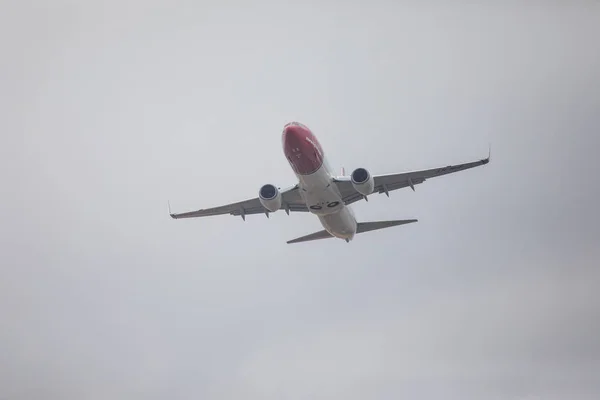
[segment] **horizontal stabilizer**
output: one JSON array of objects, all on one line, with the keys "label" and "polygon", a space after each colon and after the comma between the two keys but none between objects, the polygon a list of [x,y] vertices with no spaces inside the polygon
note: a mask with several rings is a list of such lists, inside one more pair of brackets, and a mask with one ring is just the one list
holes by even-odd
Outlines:
[{"label": "horizontal stabilizer", "polygon": [[[410,219],[408,220],[395,220],[385,221],[363,222],[357,224],[357,234],[401,225],[417,222],[417,219]],[[325,230],[323,230],[308,235],[291,240],[287,242],[289,244],[310,241],[322,239],[332,238],[334,237]]]},{"label": "horizontal stabilizer", "polygon": [[410,223],[413,223],[419,221],[416,219],[410,219],[408,220],[398,220],[384,221],[366,222],[358,223],[357,230],[357,234],[375,230],[377,230]]},{"label": "horizontal stabilizer", "polygon": [[325,230],[323,230],[308,235],[291,240],[287,242],[289,244],[302,242],[316,240],[329,238],[334,237]]}]

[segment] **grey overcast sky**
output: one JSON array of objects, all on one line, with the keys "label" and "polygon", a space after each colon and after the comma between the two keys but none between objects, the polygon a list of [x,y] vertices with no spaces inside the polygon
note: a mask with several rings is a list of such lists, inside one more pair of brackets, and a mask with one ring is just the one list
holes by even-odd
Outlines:
[{"label": "grey overcast sky", "polygon": [[[0,113],[2,189],[0,213],[0,398],[4,400],[163,399],[600,399],[600,217],[598,212],[600,193],[600,1],[364,2],[318,2],[98,1],[2,1],[0,8]],[[174,221],[167,216],[167,199],[177,212],[255,197],[264,182],[286,186],[296,181],[281,151],[281,127],[290,120],[300,120],[316,132],[334,168],[366,167],[376,174],[420,169],[483,158],[492,143],[492,161],[488,166],[430,180],[413,191],[403,190],[355,204],[359,220],[418,218],[419,223],[358,236],[350,245],[336,239],[289,246],[284,241],[321,229],[316,218],[305,214],[248,217],[246,222],[230,216]]]}]

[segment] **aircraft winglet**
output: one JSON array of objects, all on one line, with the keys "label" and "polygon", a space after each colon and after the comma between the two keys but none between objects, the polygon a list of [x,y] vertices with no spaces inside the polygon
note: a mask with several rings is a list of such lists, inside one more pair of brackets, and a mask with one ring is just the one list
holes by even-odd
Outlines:
[{"label": "aircraft winglet", "polygon": [[488,157],[484,159],[481,160],[481,163],[485,165],[485,164],[489,163],[489,162],[491,158],[491,144],[489,144],[488,153]]}]

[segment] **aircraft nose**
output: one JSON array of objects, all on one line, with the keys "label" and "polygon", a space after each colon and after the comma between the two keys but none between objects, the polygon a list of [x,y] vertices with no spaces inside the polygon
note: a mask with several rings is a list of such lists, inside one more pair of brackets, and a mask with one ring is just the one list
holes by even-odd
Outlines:
[{"label": "aircraft nose", "polygon": [[290,125],[285,127],[283,134],[283,141],[284,145],[294,145],[299,143],[304,135],[304,133],[301,127],[293,125]]},{"label": "aircraft nose", "polygon": [[312,174],[322,166],[322,152],[318,146],[318,142],[309,129],[301,124],[297,123],[290,123],[284,127],[282,141],[283,141],[284,153],[295,172],[305,175]]}]

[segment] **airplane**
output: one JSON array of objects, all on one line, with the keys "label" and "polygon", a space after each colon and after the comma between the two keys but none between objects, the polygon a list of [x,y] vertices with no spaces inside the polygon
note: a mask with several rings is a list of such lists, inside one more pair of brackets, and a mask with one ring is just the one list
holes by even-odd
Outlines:
[{"label": "airplane", "polygon": [[281,139],[284,154],[299,182],[283,190],[270,183],[263,185],[258,192],[258,197],[221,206],[180,213],[172,213],[169,204],[169,214],[174,219],[202,217],[228,214],[240,217],[245,221],[247,215],[265,214],[268,219],[270,214],[277,211],[310,213],[317,216],[324,230],[287,241],[288,244],[331,238],[341,239],[349,243],[357,234],[417,222],[417,219],[364,222],[358,222],[350,205],[363,199],[368,201],[368,195],[385,193],[388,198],[391,191],[409,187],[415,192],[415,186],[424,182],[428,179],[484,165],[490,161],[490,152],[487,158],[467,163],[417,171],[378,175],[373,175],[365,167],[356,168],[348,177],[343,173],[339,176],[333,173],[321,145],[312,131],[301,122],[290,122],[284,125]]}]

